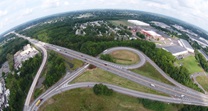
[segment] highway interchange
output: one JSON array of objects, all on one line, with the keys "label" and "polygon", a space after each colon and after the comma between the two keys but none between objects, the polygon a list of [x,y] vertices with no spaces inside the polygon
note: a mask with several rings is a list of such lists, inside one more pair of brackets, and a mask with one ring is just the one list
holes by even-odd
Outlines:
[{"label": "highway interchange", "polygon": [[[81,87],[92,87],[94,83],[81,83],[67,85],[71,81],[84,71],[87,67],[90,63],[102,69],[110,72],[119,76],[135,82],[142,85],[166,94],[171,96],[169,97],[163,97],[156,95],[152,94],[150,95],[146,95],[142,93],[137,91],[125,90],[124,88],[118,87],[114,87],[108,84],[106,85],[108,86],[114,90],[118,92],[138,97],[156,100],[171,103],[199,105],[204,106],[208,106],[208,98],[205,94],[198,92],[180,84],[171,78],[166,74],[150,59],[142,53],[137,54],[144,59],[154,66],[162,75],[176,86],[169,85],[140,75],[130,71],[125,67],[116,64],[101,60],[97,58],[78,52],[62,47],[46,43],[41,42],[15,33],[18,36],[29,40],[32,44],[37,45],[41,45],[46,48],[57,52],[66,56],[78,59],[83,61],[89,64],[87,64],[78,70],[76,71],[70,76],[61,80],[44,93],[41,95],[34,101],[29,105],[30,104],[25,104],[24,111],[26,111],[37,110],[39,106],[34,105],[39,99],[43,99],[42,103],[41,104],[49,98],[56,94],[66,90]],[[122,49],[125,47],[117,47],[119,48],[115,50]],[[108,50],[107,49],[106,52],[104,50],[105,54]],[[134,64],[132,67],[136,67]],[[141,67],[143,65],[137,65]],[[142,62],[138,64],[143,64]],[[128,66],[128,68],[132,68]],[[108,49],[111,50],[113,49]],[[136,49],[131,49],[134,50]]]}]

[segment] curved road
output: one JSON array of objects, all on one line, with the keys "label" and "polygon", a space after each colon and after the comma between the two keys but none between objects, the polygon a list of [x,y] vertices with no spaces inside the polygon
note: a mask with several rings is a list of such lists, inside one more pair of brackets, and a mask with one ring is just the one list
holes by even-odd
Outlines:
[{"label": "curved road", "polygon": [[[107,86],[108,86],[108,88],[112,89],[117,92],[128,95],[141,98],[149,99],[163,102],[179,104],[186,104],[191,105],[189,104],[196,105],[201,105],[200,103],[196,102],[191,102],[187,100],[183,100],[179,98],[175,98],[162,96],[153,94],[149,94],[133,90],[125,88],[110,84],[105,83],[101,83],[103,84]],[[57,94],[62,93],[65,91],[78,88],[88,87],[92,87],[96,84],[98,84],[101,82],[80,82],[82,83],[78,83],[66,85],[65,86],[60,88],[55,91],[57,92],[51,93],[45,96],[43,100],[41,102],[39,106],[35,106],[35,104],[33,104],[31,110],[34,111],[32,110],[37,110],[39,107],[40,106],[46,101],[53,96]],[[204,104],[205,106],[208,104]]]},{"label": "curved road", "polygon": [[108,65],[111,65],[127,69],[135,69],[140,67],[144,65],[146,61],[144,54],[137,50],[132,48],[126,47],[115,47],[113,48],[107,49],[101,54],[108,54],[114,52],[112,51],[123,50],[127,50],[133,52],[139,56],[140,60],[141,61],[135,64],[129,65],[123,65],[112,63]]},{"label": "curved road", "polygon": [[201,76],[207,76],[205,72],[200,72],[202,73],[196,73],[191,75],[190,78],[192,78],[195,84],[197,84],[199,88],[200,88],[205,92],[203,93],[207,94],[207,91],[200,85],[196,79],[196,77]]},{"label": "curved road", "polygon": [[119,50],[127,50],[131,51],[135,53],[139,56],[141,61],[137,64],[129,65],[131,66],[120,65],[112,63],[113,66],[117,66],[116,65],[120,67],[122,67],[128,69],[133,69],[138,68],[144,65],[147,60],[162,76],[175,85],[185,90],[191,90],[194,94],[194,92],[197,93],[198,93],[198,92],[181,84],[176,81],[173,79],[167,74],[159,67],[158,68],[157,64],[153,61],[147,56],[142,52],[136,49],[131,48],[127,47],[115,47],[113,48],[107,49],[102,53],[104,54],[108,54],[114,51]]},{"label": "curved road", "polygon": [[38,41],[35,41],[19,34],[15,33],[13,34],[16,34],[18,36],[28,40],[29,41],[41,50],[43,54],[43,60],[39,69],[38,68],[38,72],[37,72],[35,77],[30,88],[25,101],[24,108],[25,108],[24,110],[28,108],[30,104],[31,99],[36,85],[39,78],[41,74],[41,72],[42,72],[47,60],[47,53],[46,49],[41,46],[41,45],[36,42]]},{"label": "curved road", "polygon": [[[184,88],[179,87],[179,88],[174,86],[168,85],[154,80],[140,75],[132,72],[123,68],[114,66],[109,62],[104,61],[85,54],[78,52],[65,48],[58,46],[50,44],[44,43],[44,47],[46,47],[57,52],[65,55],[70,57],[74,57],[75,58],[94,65],[101,68],[105,70],[113,73],[117,75],[128,79],[142,85],[161,92],[165,93],[177,98],[181,98],[184,104],[192,104],[206,106],[208,105],[208,98],[207,96],[203,94],[188,88],[182,85],[180,85]],[[62,87],[67,86],[65,82],[67,82],[67,80],[56,84],[58,84],[58,86],[55,86],[44,95],[44,94],[39,97],[36,101],[42,97],[45,97],[46,95],[50,95],[50,93],[56,93],[58,89]],[[154,67],[158,67],[159,68],[157,69],[162,71],[156,64],[147,57],[146,56],[146,60],[150,62]],[[31,106],[34,106],[35,102],[33,102]],[[173,80],[173,79],[164,73],[167,76],[171,79]],[[43,42],[38,42],[41,44],[43,44]],[[154,84],[154,88],[152,85],[149,84]]]}]

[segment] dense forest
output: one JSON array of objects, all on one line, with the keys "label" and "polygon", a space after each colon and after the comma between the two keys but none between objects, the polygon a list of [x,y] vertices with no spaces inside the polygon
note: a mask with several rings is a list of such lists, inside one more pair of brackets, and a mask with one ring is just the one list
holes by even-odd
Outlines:
[{"label": "dense forest", "polygon": [[46,75],[44,83],[44,87],[45,85],[47,89],[48,88],[54,84],[64,75],[66,71],[65,67],[64,60],[60,57],[54,52],[50,51],[47,65],[46,66],[47,72],[46,70]]},{"label": "dense forest", "polygon": [[[22,111],[23,109],[24,104],[27,94],[32,83],[34,77],[41,63],[42,59],[41,54],[37,55],[33,58],[31,58],[23,63],[23,65],[18,72],[15,72],[14,74],[9,73],[5,80],[6,84],[6,87],[10,90],[9,103],[9,107],[3,110],[6,111]],[[19,72],[20,72],[19,76],[18,73]]]}]

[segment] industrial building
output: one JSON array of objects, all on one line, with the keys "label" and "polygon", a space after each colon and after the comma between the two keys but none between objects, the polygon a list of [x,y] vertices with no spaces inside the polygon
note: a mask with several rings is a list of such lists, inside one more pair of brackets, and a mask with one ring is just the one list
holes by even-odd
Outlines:
[{"label": "industrial building", "polygon": [[183,39],[179,39],[181,40],[178,40],[179,44],[187,50],[189,51],[187,52],[194,53],[194,48],[193,50],[192,46],[188,43],[189,42]]},{"label": "industrial building", "polygon": [[129,22],[136,25],[143,26],[151,26],[149,24],[141,21],[135,20],[128,20],[128,22]]},{"label": "industrial building", "polygon": [[151,30],[152,31],[141,30],[140,32],[145,35],[145,38],[146,36],[149,40],[151,38],[157,40],[164,40],[164,37],[163,37],[159,34]]},{"label": "industrial building", "polygon": [[165,28],[166,29],[171,27],[165,24],[165,23],[154,21],[150,22],[153,23],[153,24],[162,28]]},{"label": "industrial building", "polygon": [[23,51],[19,51],[14,54],[14,68],[17,69],[21,68],[22,66],[22,62],[23,62],[29,59],[29,58],[33,58],[35,55],[39,53],[33,46],[32,48],[30,44],[27,45],[23,47],[24,50]]},{"label": "industrial building", "polygon": [[203,49],[204,48],[208,47],[208,45],[207,41],[205,41],[199,38],[189,35],[188,34],[189,38],[193,41],[195,41],[199,44],[202,45]]},{"label": "industrial building", "polygon": [[176,56],[188,54],[188,49],[187,51],[184,47],[178,46],[167,46],[169,47],[164,47],[163,49],[171,53],[172,55],[178,57]]}]

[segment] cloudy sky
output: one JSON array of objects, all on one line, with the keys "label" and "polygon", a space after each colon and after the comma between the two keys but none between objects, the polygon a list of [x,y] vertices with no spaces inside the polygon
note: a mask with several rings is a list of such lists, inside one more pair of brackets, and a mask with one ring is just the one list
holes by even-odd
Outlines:
[{"label": "cloudy sky", "polygon": [[0,0],[0,34],[9,29],[22,23],[38,18],[48,15],[49,15],[57,13],[77,10],[92,9],[128,9],[139,10],[157,13],[169,16],[183,20],[200,27],[208,31],[208,0]]}]

